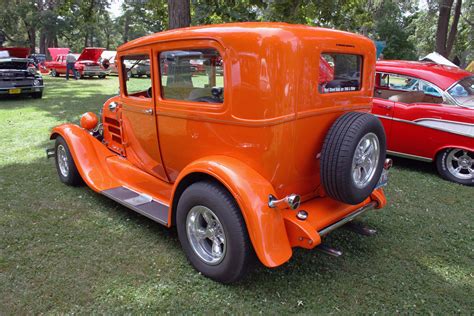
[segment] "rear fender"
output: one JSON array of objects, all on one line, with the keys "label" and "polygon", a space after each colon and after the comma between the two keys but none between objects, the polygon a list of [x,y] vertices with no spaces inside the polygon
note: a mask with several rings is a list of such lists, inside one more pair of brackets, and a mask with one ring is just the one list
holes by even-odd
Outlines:
[{"label": "rear fender", "polygon": [[194,161],[182,170],[175,184],[171,201],[175,201],[174,196],[176,193],[176,189],[185,177],[194,173],[204,173],[214,178],[226,187],[235,199],[239,206],[246,224],[247,230],[255,251],[258,257],[263,264],[268,267],[275,267],[284,263],[289,260],[292,254],[291,246],[287,236],[283,216],[279,210],[268,208],[268,198],[269,194],[276,195],[272,186],[269,182],[253,169],[239,160],[230,157],[222,156],[210,156]]},{"label": "rear fender", "polygon": [[114,156],[102,143],[95,138],[86,130],[74,124],[64,124],[53,128],[50,139],[55,139],[59,136],[64,138],[68,146],[76,166],[82,178],[87,185],[95,191],[98,192],[120,185],[110,173],[106,161],[107,157]]},{"label": "rear fender", "polygon": [[471,140],[468,144],[464,145],[457,144],[449,145],[445,145],[436,149],[436,150],[433,155],[432,159],[435,161],[438,155],[438,154],[447,149],[455,148],[464,150],[474,152],[474,139],[471,139]]}]

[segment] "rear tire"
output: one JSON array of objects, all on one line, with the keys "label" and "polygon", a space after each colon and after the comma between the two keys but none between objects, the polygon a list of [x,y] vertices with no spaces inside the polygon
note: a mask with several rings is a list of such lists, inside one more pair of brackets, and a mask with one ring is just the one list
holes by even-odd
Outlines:
[{"label": "rear tire", "polygon": [[98,75],[98,78],[101,79],[105,79],[106,77],[106,75]]},{"label": "rear tire", "polygon": [[196,270],[208,277],[218,282],[227,283],[235,282],[242,278],[253,264],[254,253],[240,209],[234,199],[226,189],[220,185],[209,181],[193,183],[184,191],[178,202],[176,218],[178,236],[183,249],[188,259]]},{"label": "rear tire", "polygon": [[59,77],[59,75],[55,69],[52,69],[50,73],[50,76],[53,77]]},{"label": "rear tire", "polygon": [[35,92],[31,94],[32,98],[37,99],[41,99],[43,95],[43,92]]},{"label": "rear tire", "polygon": [[82,179],[77,169],[74,161],[67,144],[63,137],[57,136],[55,144],[55,162],[60,181],[68,185],[75,186],[82,184]]},{"label": "rear tire", "polygon": [[455,148],[450,148],[442,151],[437,155],[436,160],[436,164],[438,172],[442,178],[446,180],[469,186],[474,186],[474,152]]},{"label": "rear tire", "polygon": [[382,124],[375,116],[366,113],[350,112],[339,117],[331,127],[325,139],[321,153],[321,163],[320,168],[321,180],[327,194],[332,198],[347,204],[355,205],[360,203],[370,196],[378,182],[382,172],[386,154],[386,142],[384,130]]}]

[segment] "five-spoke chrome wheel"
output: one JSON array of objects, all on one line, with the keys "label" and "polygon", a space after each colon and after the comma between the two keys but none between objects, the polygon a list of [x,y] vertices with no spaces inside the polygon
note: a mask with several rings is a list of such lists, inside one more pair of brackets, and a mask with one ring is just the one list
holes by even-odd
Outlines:
[{"label": "five-spoke chrome wheel", "polygon": [[57,146],[57,154],[56,152],[57,157],[57,161],[60,173],[65,177],[68,177],[69,173],[69,169],[68,158],[65,148],[65,147],[61,144]]},{"label": "five-spoke chrome wheel", "polygon": [[474,153],[465,150],[459,149],[453,149],[448,153],[446,160],[446,166],[449,172],[455,177],[459,179],[466,180],[474,179]]},{"label": "five-spoke chrome wheel", "polygon": [[353,156],[352,165],[352,178],[354,183],[357,188],[365,188],[372,180],[376,170],[379,162],[380,152],[380,146],[378,137],[373,133],[369,133],[362,137],[357,146]]},{"label": "five-spoke chrome wheel", "polygon": [[221,262],[225,256],[226,250],[226,236],[222,225],[218,218],[213,211],[206,207],[201,205],[193,207],[189,212],[186,221],[186,225],[187,237],[194,252],[206,263],[211,265],[215,265]]}]

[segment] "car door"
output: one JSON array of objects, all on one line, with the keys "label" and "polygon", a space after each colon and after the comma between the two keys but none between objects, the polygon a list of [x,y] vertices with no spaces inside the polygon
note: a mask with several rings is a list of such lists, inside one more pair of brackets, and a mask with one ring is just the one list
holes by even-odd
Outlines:
[{"label": "car door", "polygon": [[152,75],[149,77],[140,77],[140,78],[128,76],[127,71],[131,70],[128,65],[132,68],[140,63],[145,61],[150,62],[151,50],[136,51],[120,56],[120,60],[119,71],[122,71],[121,82],[122,89],[121,90],[122,124],[124,132],[125,146],[126,154],[129,161],[144,171],[157,177],[163,180],[169,180],[163,167],[160,150],[157,121],[155,107],[155,95],[152,88],[152,82],[157,79]]},{"label": "car door", "polygon": [[62,55],[60,56],[58,56],[58,60],[56,65],[57,69],[57,72],[61,74],[65,74],[66,72],[66,56]]}]

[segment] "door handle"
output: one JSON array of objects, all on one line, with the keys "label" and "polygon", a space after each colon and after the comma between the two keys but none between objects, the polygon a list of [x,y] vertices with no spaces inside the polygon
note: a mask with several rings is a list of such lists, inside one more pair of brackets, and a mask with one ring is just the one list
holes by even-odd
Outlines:
[{"label": "door handle", "polygon": [[153,109],[151,108],[147,109],[146,108],[143,112],[148,115],[152,115],[153,113]]},{"label": "door handle", "polygon": [[382,93],[380,90],[376,90],[376,94],[379,95],[383,94]]}]

